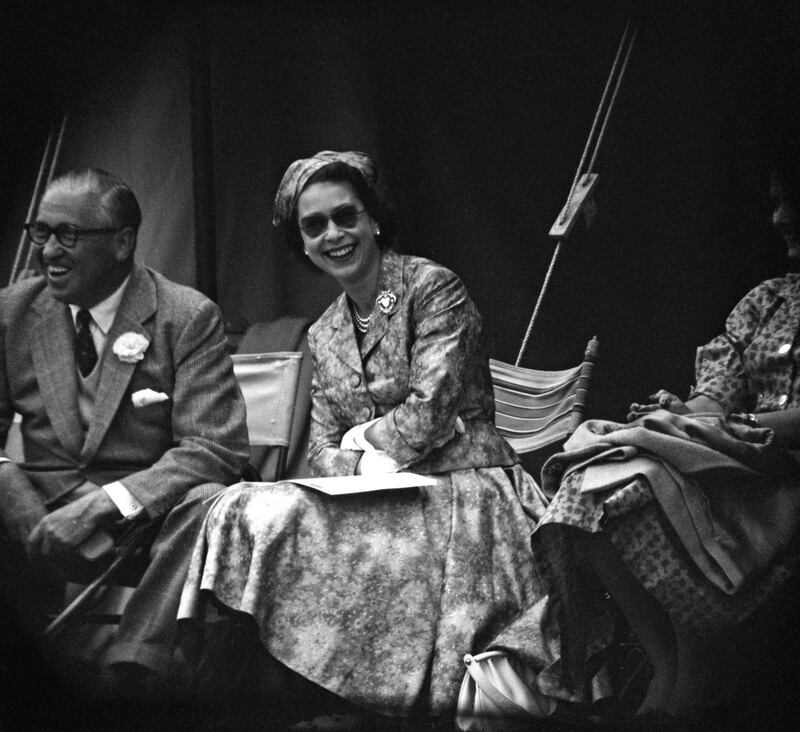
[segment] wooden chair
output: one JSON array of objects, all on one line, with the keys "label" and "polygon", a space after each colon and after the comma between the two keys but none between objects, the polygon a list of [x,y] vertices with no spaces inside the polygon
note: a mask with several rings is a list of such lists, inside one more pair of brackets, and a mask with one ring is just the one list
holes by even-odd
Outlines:
[{"label": "wooden chair", "polygon": [[557,371],[546,371],[525,368],[490,359],[490,365],[495,397],[495,421],[497,430],[520,455],[531,453],[561,442],[571,434],[583,420],[593,368],[598,357],[599,341],[594,337],[587,343],[583,362],[573,368]]}]

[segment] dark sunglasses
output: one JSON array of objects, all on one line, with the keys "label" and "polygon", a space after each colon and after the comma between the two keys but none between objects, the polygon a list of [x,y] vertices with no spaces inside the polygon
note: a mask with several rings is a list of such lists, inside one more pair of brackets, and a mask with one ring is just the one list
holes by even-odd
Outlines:
[{"label": "dark sunglasses", "polygon": [[347,205],[339,208],[332,212],[329,217],[318,214],[309,215],[298,222],[299,227],[304,234],[311,238],[316,238],[323,234],[327,229],[329,220],[333,222],[336,227],[343,229],[351,229],[357,227],[359,215],[364,212],[364,209],[359,209],[354,206]]},{"label": "dark sunglasses", "polygon": [[70,224],[60,224],[55,227],[51,227],[47,224],[42,222],[30,222],[23,225],[24,229],[34,244],[43,246],[53,234],[61,245],[68,248],[74,247],[77,242],[82,236],[113,233],[120,229],[114,228],[91,228],[81,229]]}]

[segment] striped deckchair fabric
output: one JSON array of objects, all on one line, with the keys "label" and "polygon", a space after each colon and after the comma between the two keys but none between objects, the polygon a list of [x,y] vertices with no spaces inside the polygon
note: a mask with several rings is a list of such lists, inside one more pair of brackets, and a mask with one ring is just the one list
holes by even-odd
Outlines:
[{"label": "striped deckchair fabric", "polygon": [[599,348],[599,340],[594,336],[587,345],[583,362],[574,368],[558,371],[548,371],[525,368],[490,359],[490,366],[494,388],[496,412],[495,419],[497,430],[512,446],[520,454],[531,452],[566,438],[576,429],[583,419],[590,379]]}]

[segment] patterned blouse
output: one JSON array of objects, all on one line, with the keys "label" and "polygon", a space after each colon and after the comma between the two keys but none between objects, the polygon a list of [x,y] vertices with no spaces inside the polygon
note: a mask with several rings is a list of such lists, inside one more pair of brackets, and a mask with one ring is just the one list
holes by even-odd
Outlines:
[{"label": "patterned blouse", "polygon": [[690,396],[704,395],[717,401],[729,412],[743,411],[759,413],[800,406],[800,375],[797,370],[800,359],[800,274],[790,274],[785,277],[768,280],[755,287],[741,300],[727,318],[725,332],[697,350],[696,363],[696,385]]}]

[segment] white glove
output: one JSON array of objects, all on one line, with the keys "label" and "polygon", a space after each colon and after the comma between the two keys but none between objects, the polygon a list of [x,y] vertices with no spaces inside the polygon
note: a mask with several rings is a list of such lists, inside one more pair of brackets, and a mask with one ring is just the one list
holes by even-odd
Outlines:
[{"label": "white glove", "polygon": [[341,440],[340,445],[340,449],[357,450],[368,452],[374,452],[378,451],[367,439],[364,433],[369,427],[381,418],[377,418],[368,422],[354,426],[345,433]]},{"label": "white glove", "polygon": [[[358,450],[366,452],[375,452],[379,450],[368,441],[365,435],[366,430],[381,418],[377,418],[368,422],[354,426],[343,435],[340,444],[340,449]],[[461,418],[457,416],[454,423],[454,430],[445,437],[437,441],[433,445],[434,448],[440,447],[450,441],[457,434],[464,434],[465,430],[465,426]]]},{"label": "white glove", "polygon": [[371,452],[364,452],[357,465],[356,473],[360,475],[374,475],[392,473],[400,471],[400,465],[384,451],[373,451]]}]

